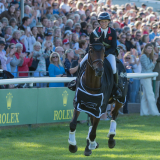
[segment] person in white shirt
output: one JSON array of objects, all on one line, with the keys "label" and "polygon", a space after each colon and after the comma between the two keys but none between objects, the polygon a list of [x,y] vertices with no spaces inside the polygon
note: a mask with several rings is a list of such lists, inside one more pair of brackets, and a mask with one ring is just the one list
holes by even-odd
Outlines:
[{"label": "person in white shirt", "polygon": [[61,3],[60,8],[64,14],[68,13],[69,12],[71,8],[68,4],[68,0],[64,0],[64,1],[65,2]]},{"label": "person in white shirt", "polygon": [[1,0],[0,7],[0,14],[5,11],[5,6],[4,5],[6,2],[6,0]]},{"label": "person in white shirt", "polygon": [[36,41],[35,37],[33,36],[31,31],[30,28],[31,27],[27,27],[25,30],[25,35],[21,36],[20,41],[21,39],[22,44],[23,42],[26,48],[26,51],[27,53],[31,53],[33,50],[33,45]]}]

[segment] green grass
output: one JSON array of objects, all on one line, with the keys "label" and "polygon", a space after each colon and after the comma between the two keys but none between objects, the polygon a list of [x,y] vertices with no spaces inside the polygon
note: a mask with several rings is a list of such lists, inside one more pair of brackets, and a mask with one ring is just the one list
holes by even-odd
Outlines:
[{"label": "green grass", "polygon": [[114,149],[108,149],[108,143],[107,135],[109,128],[109,121],[100,121],[97,132],[97,136],[96,140],[100,145],[98,149],[94,150],[90,157],[85,157],[83,154],[86,144],[86,138],[88,130],[87,124],[77,124],[76,137],[78,147],[78,151],[74,154],[70,153],[68,149],[68,139],[69,125],[68,123],[52,125],[37,126],[30,129],[27,127],[22,127],[7,129],[0,130],[0,160],[79,160],[80,159],[87,160],[85,159],[102,160],[160,160],[160,118],[155,116],[155,117],[150,116],[144,117],[134,114],[135,115],[130,115],[118,117],[117,122],[117,126],[116,145]]}]

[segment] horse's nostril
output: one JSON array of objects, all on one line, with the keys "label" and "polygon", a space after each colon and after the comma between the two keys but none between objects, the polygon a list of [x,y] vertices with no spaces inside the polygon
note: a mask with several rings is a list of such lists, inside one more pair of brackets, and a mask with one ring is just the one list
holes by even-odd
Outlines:
[{"label": "horse's nostril", "polygon": [[102,77],[104,69],[98,69],[98,67],[95,71],[96,76],[101,77]]}]

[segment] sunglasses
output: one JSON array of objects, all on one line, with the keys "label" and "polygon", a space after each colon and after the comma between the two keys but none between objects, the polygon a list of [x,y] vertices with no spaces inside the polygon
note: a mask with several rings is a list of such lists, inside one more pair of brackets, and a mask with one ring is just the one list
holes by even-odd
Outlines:
[{"label": "sunglasses", "polygon": [[58,58],[58,56],[53,56],[55,57],[51,57],[54,58]]},{"label": "sunglasses", "polygon": [[125,59],[130,59],[130,57],[126,57]]},{"label": "sunglasses", "polygon": [[122,39],[126,39],[126,37],[121,37]]}]

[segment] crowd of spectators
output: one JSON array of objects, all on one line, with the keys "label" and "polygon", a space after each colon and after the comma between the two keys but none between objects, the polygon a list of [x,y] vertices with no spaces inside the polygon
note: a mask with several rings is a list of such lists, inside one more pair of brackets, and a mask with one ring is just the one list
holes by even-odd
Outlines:
[{"label": "crowd of spectators", "polygon": [[[24,0],[24,16],[21,22],[20,9],[20,0],[1,0],[0,5],[0,57],[2,69],[11,72],[15,77],[26,77],[30,76],[39,77],[47,76],[54,77],[66,77],[76,76],[77,74],[78,65],[88,51],[89,40],[91,32],[97,27],[99,27],[97,17],[100,12],[105,11],[111,15],[111,23],[108,25],[116,30],[117,38],[117,45],[120,51],[118,58],[122,61],[128,73],[152,72],[157,63],[160,46],[160,21],[158,13],[154,12],[152,7],[150,7],[143,3],[141,7],[137,7],[135,3],[129,3],[121,5],[112,4],[112,0],[109,0],[105,3],[100,1],[86,0]],[[139,96],[140,79],[130,79],[128,88],[127,101],[134,102],[139,102]],[[142,61],[141,57],[145,52],[151,63],[149,67],[147,63]],[[152,56],[148,56],[149,53],[146,45],[151,44],[154,53]],[[48,87],[64,86],[64,84],[58,83],[60,84],[51,83]],[[48,84],[35,84],[39,87],[46,87]],[[159,94],[159,88],[156,93]],[[157,84],[159,85],[159,80]]]}]

